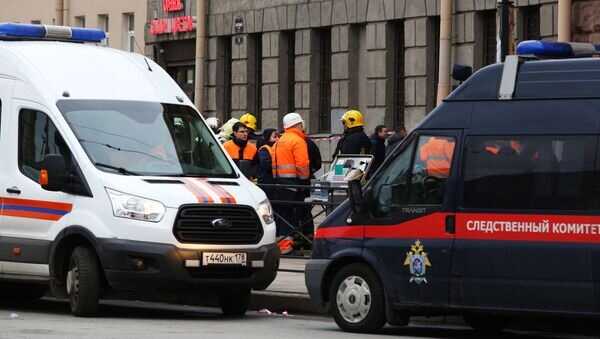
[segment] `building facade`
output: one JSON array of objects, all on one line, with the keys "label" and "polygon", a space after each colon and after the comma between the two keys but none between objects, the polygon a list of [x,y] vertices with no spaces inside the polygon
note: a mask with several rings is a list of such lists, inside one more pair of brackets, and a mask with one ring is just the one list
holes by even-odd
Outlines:
[{"label": "building facade", "polygon": [[[413,129],[436,105],[440,25],[440,0],[209,0],[207,17],[208,37],[208,53],[204,114],[224,120],[250,111],[257,116],[262,127],[280,126],[281,116],[290,111],[300,112],[307,122],[309,132],[317,136],[324,156],[328,156],[334,145],[328,136],[343,132],[339,119],[348,108],[359,109],[365,115],[368,131],[380,123],[395,128]],[[476,70],[498,60],[498,21],[496,0],[453,0],[452,63],[470,65]],[[152,49],[150,54],[167,68],[189,94],[193,95],[193,72],[195,52],[195,32],[164,31],[147,33],[146,41]],[[558,0],[514,0],[511,12],[511,48],[513,52],[517,42],[530,39],[556,39],[558,34]],[[572,7],[572,40],[600,43],[600,0],[574,0]],[[195,15],[195,0],[148,0],[149,25],[158,19]],[[177,3],[181,10],[173,12],[164,11],[167,3]]]},{"label": "building facade", "polygon": [[0,15],[0,22],[14,22],[59,25],[67,25],[85,27],[100,28],[108,33],[108,38],[105,44],[111,47],[144,54],[145,48],[145,28],[147,17],[147,0],[106,0],[102,1],[86,0],[3,0]]},{"label": "building facade", "polygon": [[[251,112],[258,116],[262,126],[276,126],[285,112],[296,111],[304,116],[312,134],[341,133],[339,118],[347,108],[356,108],[364,112],[369,130],[382,122],[388,126],[413,128],[435,105],[439,53],[439,0],[211,0],[208,6],[208,52],[205,114],[223,119]],[[453,5],[453,23],[452,62],[473,66],[475,70],[497,61],[497,0],[454,0]],[[516,0],[511,16],[512,42],[528,39],[557,39],[557,0]],[[192,88],[195,50],[194,32],[161,32],[148,33],[147,40],[154,49],[153,55],[172,72],[181,84]],[[597,22],[600,12],[600,1],[582,0],[573,2],[573,38],[577,41],[600,41],[600,28]],[[195,0],[177,0],[182,9],[177,13],[164,12],[164,0],[149,0],[149,21],[177,16],[195,16]]]}]

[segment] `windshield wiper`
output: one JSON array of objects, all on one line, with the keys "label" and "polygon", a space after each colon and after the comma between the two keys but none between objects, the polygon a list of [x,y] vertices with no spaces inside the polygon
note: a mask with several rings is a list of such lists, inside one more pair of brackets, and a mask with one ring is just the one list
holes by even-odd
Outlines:
[{"label": "windshield wiper", "polygon": [[114,166],[106,164],[95,162],[97,163],[94,163],[95,166],[100,167],[111,169],[116,171],[121,174],[126,175],[142,176],[143,175],[126,169],[122,167]]},{"label": "windshield wiper", "polygon": [[146,152],[128,149],[117,147],[109,144],[93,141],[83,139],[79,139],[77,140],[81,143],[87,143],[99,145],[116,151],[123,152],[134,153],[139,154],[150,157],[157,160],[165,162],[170,163],[170,162],[157,156],[151,154]]}]

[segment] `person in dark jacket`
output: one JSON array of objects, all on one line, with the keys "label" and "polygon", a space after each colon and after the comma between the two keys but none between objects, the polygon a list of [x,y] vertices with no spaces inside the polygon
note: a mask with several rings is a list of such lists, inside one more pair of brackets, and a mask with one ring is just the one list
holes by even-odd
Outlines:
[{"label": "person in dark jacket", "polygon": [[340,154],[352,154],[356,155],[361,154],[372,154],[372,146],[369,137],[365,134],[363,118],[362,114],[358,111],[354,110],[350,110],[344,114],[341,120],[344,126],[344,134],[338,143],[333,155],[334,157]]},{"label": "person in dark jacket", "polygon": [[387,143],[386,152],[386,156],[390,154],[395,148],[398,145],[406,138],[407,134],[406,130],[405,128],[401,128],[401,129],[388,138]]},{"label": "person in dark jacket", "polygon": [[320,150],[316,143],[309,137],[307,137],[307,141],[309,157],[310,167],[310,178],[315,180],[315,173],[321,169],[322,165],[322,159]]},{"label": "person in dark jacket", "polygon": [[[265,129],[263,132],[263,137],[261,141],[261,146],[259,146],[258,157],[258,184],[274,184],[272,169],[272,147],[279,139],[280,135],[276,129]],[[273,187],[262,187],[269,199],[275,199]]]},{"label": "person in dark jacket", "polygon": [[[309,137],[306,138],[308,149],[309,159],[310,175],[310,179],[305,181],[303,184],[307,185],[311,185],[311,179],[315,179],[315,173],[321,169],[322,165],[322,159],[320,151],[316,143]],[[314,234],[314,224],[312,212],[312,206],[307,205],[300,208],[299,214],[301,215],[302,221],[303,226],[302,231],[305,236],[312,239]],[[310,197],[310,189],[306,189],[303,193],[304,193],[304,198]]]},{"label": "person in dark jacket", "polygon": [[387,128],[383,125],[378,125],[375,130],[371,137],[372,148],[374,157],[370,168],[370,172],[374,173],[384,161],[386,156],[386,141],[388,134]]}]

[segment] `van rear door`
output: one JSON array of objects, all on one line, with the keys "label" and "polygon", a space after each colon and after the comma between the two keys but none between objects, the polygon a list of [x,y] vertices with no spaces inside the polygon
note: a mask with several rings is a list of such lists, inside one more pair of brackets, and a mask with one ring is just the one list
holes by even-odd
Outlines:
[{"label": "van rear door", "polygon": [[377,268],[383,278],[391,302],[399,306],[443,306],[448,304],[449,278],[452,248],[454,237],[454,196],[457,173],[457,163],[462,131],[432,131],[417,131],[395,151],[391,158],[378,173],[368,189],[367,196],[369,215],[365,219],[365,255],[374,257],[381,266]]}]

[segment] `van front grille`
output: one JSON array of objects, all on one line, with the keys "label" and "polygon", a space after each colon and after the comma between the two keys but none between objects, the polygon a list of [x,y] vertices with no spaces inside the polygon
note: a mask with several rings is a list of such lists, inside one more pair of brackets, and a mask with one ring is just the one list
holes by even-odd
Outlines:
[{"label": "van front grille", "polygon": [[[231,245],[258,244],[263,235],[263,229],[259,218],[254,209],[248,206],[230,205],[218,205],[214,206],[196,205],[185,205],[180,208],[176,219],[173,232],[178,241],[185,243],[216,244]],[[215,228],[214,221],[223,219],[226,226],[218,225]]]}]

